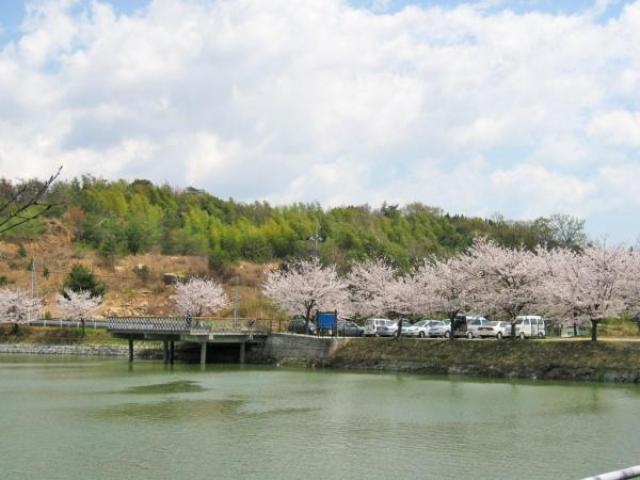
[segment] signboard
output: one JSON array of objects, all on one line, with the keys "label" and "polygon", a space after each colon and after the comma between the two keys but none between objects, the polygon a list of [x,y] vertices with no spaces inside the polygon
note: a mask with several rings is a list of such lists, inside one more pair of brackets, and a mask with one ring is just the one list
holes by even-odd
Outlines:
[{"label": "signboard", "polygon": [[316,321],[318,332],[330,332],[335,335],[336,330],[337,326],[337,311],[331,312],[316,312]]}]

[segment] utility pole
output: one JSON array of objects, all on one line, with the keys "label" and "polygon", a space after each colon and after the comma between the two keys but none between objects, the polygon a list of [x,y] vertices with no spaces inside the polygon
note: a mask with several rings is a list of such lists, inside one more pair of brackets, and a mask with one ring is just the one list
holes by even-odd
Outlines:
[{"label": "utility pole", "polygon": [[36,286],[36,260],[32,258],[31,267],[31,297],[33,298],[35,294]]},{"label": "utility pole", "polygon": [[315,234],[310,237],[309,238],[310,241],[314,241],[315,249],[314,247],[314,252],[316,257],[319,258],[319,242],[323,240],[323,239],[320,235],[320,226],[318,222],[316,220],[316,227]]},{"label": "utility pole", "polygon": [[238,320],[239,298],[239,276],[236,276],[235,279],[234,300],[234,313],[233,311],[235,325],[237,329],[238,325]]},{"label": "utility pole", "polygon": [[[36,283],[35,266],[36,262],[34,257],[31,262],[31,298],[32,302],[35,297]],[[31,308],[29,308],[27,312],[29,324],[32,320],[31,315]]]}]

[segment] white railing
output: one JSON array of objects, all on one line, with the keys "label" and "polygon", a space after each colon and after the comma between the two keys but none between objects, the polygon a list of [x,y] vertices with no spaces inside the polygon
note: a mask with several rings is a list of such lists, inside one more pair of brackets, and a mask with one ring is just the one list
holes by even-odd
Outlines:
[{"label": "white railing", "polygon": [[628,467],[624,469],[613,471],[606,473],[601,474],[591,477],[586,477],[580,480],[623,480],[640,477],[640,465],[635,465],[637,466]]}]

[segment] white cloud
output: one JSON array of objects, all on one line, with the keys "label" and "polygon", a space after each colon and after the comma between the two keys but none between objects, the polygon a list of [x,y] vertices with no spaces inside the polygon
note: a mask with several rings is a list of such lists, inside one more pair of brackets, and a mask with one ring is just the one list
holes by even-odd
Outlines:
[{"label": "white cloud", "polygon": [[587,126],[587,132],[598,140],[605,143],[627,147],[635,148],[640,147],[640,111],[636,112],[631,112],[623,110],[617,110],[594,117]]},{"label": "white cloud", "polygon": [[9,178],[45,174],[63,162],[65,176],[89,173],[116,178],[142,177],[179,186],[191,184],[223,197],[281,202],[318,200],[325,205],[420,201],[455,212],[488,215],[498,211],[516,219],[560,212],[590,217],[629,201],[627,178],[636,178],[637,149],[640,144],[640,49],[640,1],[628,3],[617,18],[599,21],[612,2],[599,0],[584,12],[571,14],[512,13],[507,2],[427,8],[410,6],[391,13],[387,2],[377,2],[377,12],[353,8],[341,0],[291,2],[286,0],[200,1],[158,0],[132,15],[117,14],[108,3],[97,1],[51,0],[32,4],[20,36],[0,50],[0,167]]},{"label": "white cloud", "polygon": [[607,204],[602,206],[602,211],[610,211],[619,208],[631,208],[635,209],[640,208],[640,197],[637,193],[640,182],[640,163],[617,166],[608,166],[603,168],[599,173],[599,185],[602,191],[602,197],[606,198],[608,195],[611,199]]}]

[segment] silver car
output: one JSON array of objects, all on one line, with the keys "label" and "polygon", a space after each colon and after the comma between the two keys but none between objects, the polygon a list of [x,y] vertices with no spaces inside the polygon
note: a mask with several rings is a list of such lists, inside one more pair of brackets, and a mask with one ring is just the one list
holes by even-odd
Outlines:
[{"label": "silver car", "polygon": [[428,336],[428,332],[429,328],[428,324],[429,320],[421,320],[412,325],[408,325],[405,329],[405,325],[403,322],[402,331],[402,335],[411,336],[415,336],[423,338]]},{"label": "silver car", "polygon": [[441,337],[448,338],[451,333],[451,324],[440,320],[429,320],[430,323],[428,333],[428,337]]},{"label": "silver car", "polygon": [[496,328],[492,322],[483,317],[476,317],[467,319],[467,327],[466,334],[467,338],[471,339],[477,337],[491,337],[496,336],[497,332]]}]

